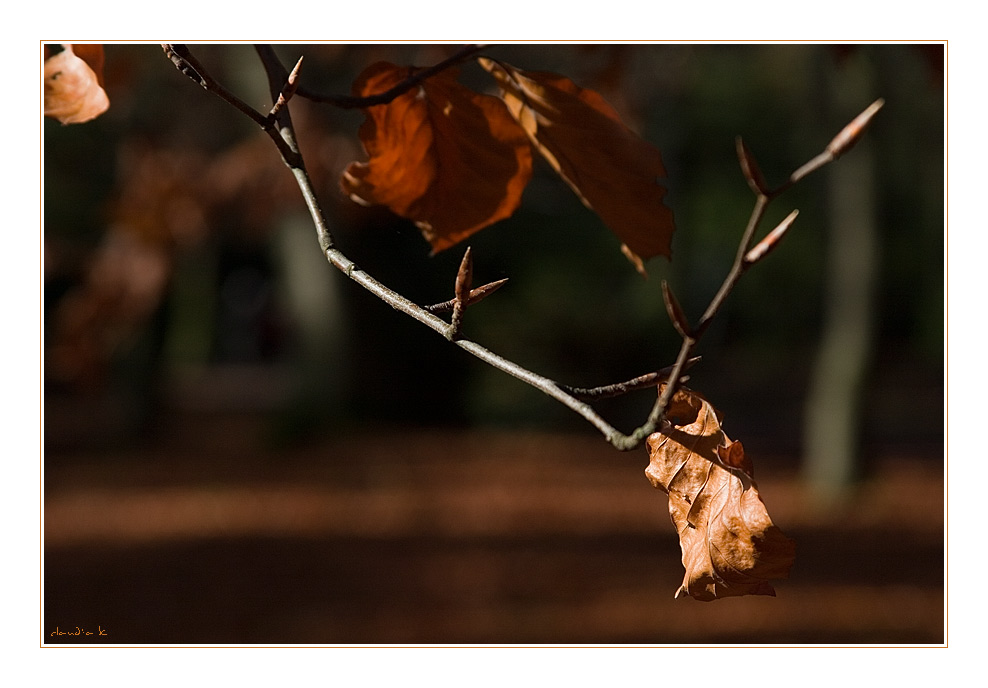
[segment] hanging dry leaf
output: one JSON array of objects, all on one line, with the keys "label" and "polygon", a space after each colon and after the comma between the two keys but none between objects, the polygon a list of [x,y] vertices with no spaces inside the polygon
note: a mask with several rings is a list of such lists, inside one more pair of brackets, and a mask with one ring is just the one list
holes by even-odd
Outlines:
[{"label": "hanging dry leaf", "polygon": [[[103,53],[101,45],[86,45],[74,46],[66,43],[62,52],[45,59],[43,66],[44,104],[44,115],[55,118],[64,124],[86,123],[105,112],[109,106],[109,100],[101,85]],[[78,50],[85,59],[73,51]]]},{"label": "hanging dry leaf", "polygon": [[645,272],[640,261],[659,255],[671,256],[671,240],[674,229],[673,213],[662,201],[667,191],[656,180],[666,175],[659,151],[626,127],[615,110],[596,92],[578,87],[567,78],[554,74],[520,71],[508,65],[481,57],[478,62],[497,80],[508,109],[526,131],[536,148],[577,194],[625,244],[624,252],[640,272]]},{"label": "hanging dry leaf", "polygon": [[[366,108],[367,119],[360,129],[360,137],[370,158],[367,163],[351,162],[341,178],[342,189],[356,202],[368,205],[384,205],[400,216],[413,220],[436,252],[449,247],[490,224],[510,216],[520,203],[521,195],[531,175],[531,150],[527,137],[499,99],[470,91],[456,82],[452,70],[446,70],[386,104]],[[410,76],[415,70],[381,62],[366,69],[354,84],[354,93],[363,96],[383,92]]]},{"label": "hanging dry leaf", "polygon": [[645,473],[652,485],[668,494],[670,514],[679,534],[686,576],[676,596],[683,592],[699,600],[707,601],[730,596],[776,594],[769,580],[787,577],[794,558],[795,545],[773,523],[759,495],[753,476],[753,468],[740,442],[732,442],[724,433],[715,409],[699,395],[684,388],[676,392],[667,412],[671,424],[666,430],[652,434],[647,441],[651,462]]}]

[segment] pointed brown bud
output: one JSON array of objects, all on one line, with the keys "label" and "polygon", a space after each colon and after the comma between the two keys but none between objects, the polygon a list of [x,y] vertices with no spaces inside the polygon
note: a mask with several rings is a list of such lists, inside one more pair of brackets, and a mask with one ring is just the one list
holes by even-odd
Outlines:
[{"label": "pointed brown bud", "polygon": [[[466,306],[472,305],[482,300],[496,291],[508,281],[508,278],[504,278],[481,286],[470,291]],[[427,311],[431,313],[437,313],[452,311],[456,300],[454,299],[422,307]]]},{"label": "pointed brown bud", "polygon": [[669,316],[672,323],[676,330],[683,338],[687,338],[691,336],[691,328],[685,314],[667,282],[663,280],[662,285],[663,299]]},{"label": "pointed brown bud", "polygon": [[297,86],[299,73],[303,60],[304,56],[300,56],[300,57],[288,78],[288,83],[292,88],[293,92]]},{"label": "pointed brown bud", "polygon": [[465,303],[469,300],[469,294],[472,284],[472,252],[470,247],[467,247],[463,257],[456,277],[454,293],[457,299]]},{"label": "pointed brown bud", "polygon": [[775,228],[770,232],[755,246],[747,252],[744,258],[744,262],[748,264],[752,264],[765,257],[770,251],[774,249],[791,226],[799,213],[799,210],[794,210]]},{"label": "pointed brown bud", "polygon": [[846,126],[828,145],[826,150],[836,159],[846,152],[856,143],[860,136],[868,126],[874,116],[884,106],[884,99],[878,99],[867,108]]},{"label": "pointed brown bud", "polygon": [[770,191],[767,183],[755,159],[739,135],[736,140],[737,152],[742,171],[750,187],[756,194],[763,195],[769,195]]},{"label": "pointed brown bud", "polygon": [[298,61],[289,76],[275,104],[269,114],[269,118],[273,119],[288,102],[296,92],[298,86],[299,74],[303,59],[301,55]]},{"label": "pointed brown bud", "polygon": [[461,330],[464,311],[469,302],[472,282],[472,255],[471,248],[467,247],[462,260],[455,280],[453,308],[451,319],[451,332],[453,337],[457,337]]},{"label": "pointed brown bud", "polygon": [[481,286],[470,291],[467,303],[467,305],[472,305],[482,300],[496,291],[508,281],[508,278],[504,278]]}]

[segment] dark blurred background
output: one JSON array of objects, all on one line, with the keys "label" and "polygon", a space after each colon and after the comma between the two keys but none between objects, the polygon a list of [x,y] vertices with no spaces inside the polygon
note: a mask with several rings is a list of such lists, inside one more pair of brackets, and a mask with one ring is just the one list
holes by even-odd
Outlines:
[{"label": "dark blurred background", "polygon": [[[555,71],[599,92],[663,155],[676,225],[672,261],[652,259],[644,281],[621,255],[618,241],[542,161],[514,216],[471,237],[477,283],[510,277],[508,285],[468,313],[466,334],[513,361],[569,385],[590,386],[623,380],[672,363],[680,343],[661,305],[661,280],[668,280],[690,318],[697,319],[728,270],[754,200],[736,164],[735,137],[741,134],[773,185],[819,152],[844,125],[879,96],[887,102],[863,139],[847,156],[805,180],[771,206],[765,231],[797,207],[801,215],[779,249],[745,276],[705,338],[690,383],[724,413],[727,435],[743,440],[774,522],[798,542],[796,565],[774,599],[672,600],[683,573],[664,498],[645,481],[646,452],[617,453],[579,417],[536,391],[482,364],[372,297],[324,263],[298,190],[271,143],[249,120],[177,72],[156,45],[106,46],[107,114],[81,126],[44,122],[44,476],[45,480],[44,631],[101,626],[111,643],[944,643],[944,47],[940,45],[491,45],[485,53],[527,70]],[[434,255],[411,222],[353,204],[339,192],[338,176],[350,161],[366,159],[356,135],[363,115],[297,99],[290,104],[304,154],[341,249],[372,275],[420,304],[448,300],[463,246]],[[378,60],[425,66],[454,53],[458,45],[278,45],[287,66],[304,54],[303,84],[342,94],[365,67]],[[251,46],[193,45],[193,51],[220,81],[262,111],[270,107],[263,70]],[[625,432],[642,423],[655,397],[641,392],[601,404],[603,415]],[[494,86],[479,66],[465,64],[460,81],[483,91]]]}]

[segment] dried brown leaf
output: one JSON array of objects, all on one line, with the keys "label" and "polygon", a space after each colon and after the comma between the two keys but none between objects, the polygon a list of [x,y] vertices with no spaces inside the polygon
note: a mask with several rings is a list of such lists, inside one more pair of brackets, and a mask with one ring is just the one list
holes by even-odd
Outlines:
[{"label": "dried brown leaf", "polygon": [[670,514],[679,534],[686,574],[677,596],[682,592],[703,601],[742,595],[775,595],[770,580],[787,577],[793,561],[795,546],[773,523],[761,499],[753,477],[753,468],[740,442],[733,442],[724,434],[717,413],[710,403],[692,391],[682,388],[676,392],[667,412],[671,425],[646,440],[651,459],[646,474],[652,485],[668,494]]},{"label": "dried brown leaf", "polygon": [[[101,85],[103,53],[101,45],[84,45],[74,46],[66,44],[61,52],[46,59],[43,64],[44,115],[57,119],[64,124],[86,123],[108,110],[109,100]],[[74,52],[79,51],[86,59]]]},{"label": "dried brown leaf", "polygon": [[623,250],[641,272],[641,260],[660,255],[671,256],[671,240],[674,229],[673,213],[662,201],[667,191],[656,181],[666,175],[659,151],[642,139],[623,124],[617,112],[595,91],[581,88],[565,77],[541,72],[524,72],[506,64],[481,57],[479,62],[497,81],[509,110],[525,130],[540,153],[580,197],[624,243]]},{"label": "dried brown leaf", "polygon": [[[385,205],[398,215],[413,220],[436,252],[451,246],[492,223],[510,216],[519,204],[524,189],[531,176],[531,147],[525,134],[498,98],[476,93],[456,83],[454,70],[445,70],[387,104],[366,108],[367,119],[359,131],[370,161],[350,163],[341,180],[341,187],[353,200],[364,205]],[[407,78],[414,70],[383,62],[372,65],[359,76],[353,90],[360,97],[383,92]]]}]

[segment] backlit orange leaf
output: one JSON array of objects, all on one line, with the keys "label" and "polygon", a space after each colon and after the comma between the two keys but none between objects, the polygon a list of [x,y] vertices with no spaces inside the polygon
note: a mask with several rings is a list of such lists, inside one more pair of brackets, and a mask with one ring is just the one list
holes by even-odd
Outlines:
[{"label": "backlit orange leaf", "polygon": [[773,523],[760,497],[753,476],[753,467],[740,442],[733,442],[724,434],[716,410],[699,395],[684,388],[676,392],[667,412],[671,425],[662,431],[652,434],[647,441],[651,461],[645,473],[652,485],[668,494],[670,515],[678,531],[686,574],[677,596],[682,592],[702,601],[741,595],[775,595],[770,580],[787,577],[794,558],[795,545]]},{"label": "backlit orange leaf", "polygon": [[567,78],[554,74],[522,71],[505,64],[481,57],[479,62],[497,81],[509,110],[525,130],[536,148],[577,194],[626,245],[625,253],[642,273],[640,258],[648,259],[657,255],[671,256],[671,240],[674,229],[673,213],[662,201],[667,191],[657,181],[666,174],[658,151],[623,124],[617,112],[595,91],[580,88]]},{"label": "backlit orange leaf", "polygon": [[102,45],[82,45],[76,46],[64,44],[62,52],[45,59],[43,65],[44,115],[55,118],[64,124],[84,123],[91,120],[106,111],[109,106],[109,100],[101,85],[103,54]]},{"label": "backlit orange leaf", "polygon": [[[519,205],[523,190],[531,176],[531,153],[529,140],[499,99],[470,91],[457,83],[451,69],[430,78],[387,104],[366,108],[367,119],[359,131],[370,161],[350,163],[342,177],[340,186],[354,201],[368,205],[385,205],[398,215],[413,220],[436,252],[449,247],[490,224],[510,216]],[[354,93],[363,96],[380,93],[403,81],[415,70],[381,62],[371,66],[360,75],[354,85]]]}]

